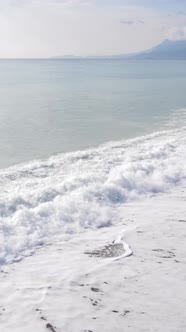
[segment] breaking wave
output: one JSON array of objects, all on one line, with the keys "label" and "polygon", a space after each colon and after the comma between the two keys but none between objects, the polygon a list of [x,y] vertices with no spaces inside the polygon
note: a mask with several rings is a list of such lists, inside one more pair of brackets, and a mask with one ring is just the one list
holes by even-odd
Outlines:
[{"label": "breaking wave", "polygon": [[124,214],[120,217],[118,207],[126,203],[155,194],[168,191],[186,178],[186,127],[175,130],[168,130],[131,140],[103,145],[98,148],[72,153],[63,154],[51,157],[47,160],[41,161],[35,161],[22,165],[16,166],[0,171],[0,251],[0,263],[4,264],[19,260],[25,256],[30,255],[37,247],[51,242],[55,240],[60,240],[82,231],[87,228],[97,228],[112,225],[116,217],[125,218]]}]

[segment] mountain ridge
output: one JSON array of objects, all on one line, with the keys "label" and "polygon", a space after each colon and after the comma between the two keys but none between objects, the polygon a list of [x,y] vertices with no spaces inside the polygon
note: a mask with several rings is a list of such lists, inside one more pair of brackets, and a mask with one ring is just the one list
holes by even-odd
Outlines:
[{"label": "mountain ridge", "polygon": [[97,55],[99,56],[79,56],[73,55],[59,56],[55,56],[51,58],[56,59],[67,59],[71,60],[76,59],[116,59],[137,60],[144,60],[148,59],[157,60],[186,60],[186,40],[172,40],[166,39],[159,44],[149,49],[139,52],[132,53],[128,54],[120,54],[105,56]]}]

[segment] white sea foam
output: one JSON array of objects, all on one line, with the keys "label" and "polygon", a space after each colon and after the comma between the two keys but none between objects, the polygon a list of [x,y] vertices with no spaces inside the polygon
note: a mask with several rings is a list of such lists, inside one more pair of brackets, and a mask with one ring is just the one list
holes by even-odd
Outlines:
[{"label": "white sea foam", "polygon": [[124,215],[120,216],[118,207],[127,202],[169,190],[186,178],[186,127],[175,130],[171,130],[127,141],[107,144],[95,149],[54,156],[44,161],[35,161],[0,171],[0,184],[1,188],[0,197],[0,263],[3,264],[12,262],[32,253],[37,247],[75,234],[87,228],[97,228],[111,225],[117,218],[124,218]]}]

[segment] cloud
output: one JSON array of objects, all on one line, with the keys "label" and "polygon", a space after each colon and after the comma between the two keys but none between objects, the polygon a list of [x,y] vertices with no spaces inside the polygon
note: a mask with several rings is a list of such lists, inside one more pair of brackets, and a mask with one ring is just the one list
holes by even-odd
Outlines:
[{"label": "cloud", "polygon": [[185,16],[186,16],[186,11],[180,11],[176,12],[176,15]]},{"label": "cloud", "polygon": [[146,23],[142,20],[121,20],[120,23],[126,25],[140,24],[144,24]]},{"label": "cloud", "polygon": [[131,25],[135,23],[134,21],[130,20],[121,20],[120,23],[126,25]]},{"label": "cloud", "polygon": [[24,7],[31,5],[61,5],[67,7],[73,7],[82,6],[90,4],[90,1],[92,0],[7,0],[6,4],[9,6],[21,8]]},{"label": "cloud", "polygon": [[137,23],[141,24],[145,24],[146,23],[142,20],[138,20]]},{"label": "cloud", "polygon": [[184,26],[182,27],[177,28],[177,27],[172,28],[169,30],[167,35],[168,39],[173,40],[185,40],[186,38],[186,26]]}]

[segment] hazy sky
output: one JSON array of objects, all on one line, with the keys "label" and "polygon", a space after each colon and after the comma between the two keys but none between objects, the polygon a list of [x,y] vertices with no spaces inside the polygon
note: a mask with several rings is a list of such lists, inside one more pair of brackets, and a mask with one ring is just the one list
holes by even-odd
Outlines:
[{"label": "hazy sky", "polygon": [[97,55],[127,53],[145,49],[157,44],[165,38],[178,39],[184,39],[186,36],[186,0],[0,0],[0,39],[1,43],[0,52],[0,57],[46,57],[54,55],[64,55],[68,54],[83,55]]}]

